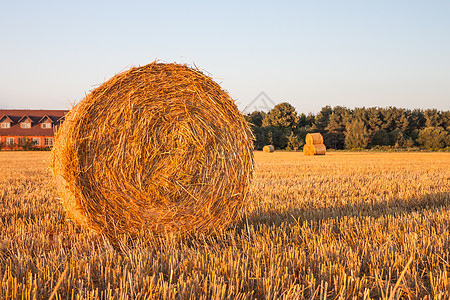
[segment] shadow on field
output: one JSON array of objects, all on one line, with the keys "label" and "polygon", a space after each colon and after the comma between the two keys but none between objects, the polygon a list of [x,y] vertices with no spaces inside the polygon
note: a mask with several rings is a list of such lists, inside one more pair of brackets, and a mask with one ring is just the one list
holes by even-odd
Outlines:
[{"label": "shadow on field", "polygon": [[446,193],[437,193],[425,194],[419,197],[404,199],[402,198],[373,203],[348,204],[329,206],[321,206],[305,208],[293,208],[276,210],[276,207],[258,211],[243,217],[243,218],[236,227],[245,227],[247,222],[254,225],[260,223],[268,225],[279,225],[282,223],[302,223],[305,221],[319,221],[332,218],[351,217],[364,217],[368,216],[376,218],[389,215],[396,216],[427,210],[436,210],[440,208],[445,208],[450,206],[450,192]]}]

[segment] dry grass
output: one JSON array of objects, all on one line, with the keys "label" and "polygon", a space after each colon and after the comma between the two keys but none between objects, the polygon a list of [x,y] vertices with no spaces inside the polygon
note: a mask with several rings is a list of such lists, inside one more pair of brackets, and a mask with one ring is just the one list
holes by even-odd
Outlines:
[{"label": "dry grass", "polygon": [[125,233],[137,237],[147,231],[157,234],[168,232],[207,232],[212,228],[223,228],[239,217],[248,188],[253,170],[253,151],[252,134],[247,123],[228,94],[209,77],[185,65],[155,63],[133,68],[116,75],[95,89],[80,102],[66,115],[64,123],[58,131],[52,153],[52,164],[59,192],[67,212],[74,221],[106,235],[113,241],[119,235]]},{"label": "dry grass", "polygon": [[316,299],[450,299],[449,265],[450,261],[450,153],[386,153],[378,154],[333,152],[323,156],[304,156],[299,153],[276,152],[271,154],[256,152],[255,159],[257,165],[250,198],[242,219],[231,228],[212,235],[195,234],[188,238],[179,238],[169,235],[163,238],[146,237],[131,243],[121,243],[121,249],[115,249],[102,237],[84,230],[67,221],[44,161],[49,153],[0,153],[0,202],[0,299],[47,298],[54,292],[54,299],[152,299],[293,299],[297,298]]}]

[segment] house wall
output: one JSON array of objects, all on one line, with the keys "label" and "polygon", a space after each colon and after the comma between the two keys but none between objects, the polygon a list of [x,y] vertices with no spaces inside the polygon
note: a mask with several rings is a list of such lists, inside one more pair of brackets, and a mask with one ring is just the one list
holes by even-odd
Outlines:
[{"label": "house wall", "polygon": [[[45,138],[52,138],[54,142],[54,137],[48,136],[49,137],[39,136],[0,136],[0,142],[2,146],[1,150],[17,150],[22,149],[22,147],[18,146],[19,140],[19,138],[23,138],[32,139],[34,138],[39,139],[39,145],[35,145],[32,147],[36,148],[40,148],[49,147],[45,145]],[[7,145],[6,144],[6,139],[11,137],[14,138],[14,147],[11,149],[11,147]]]},{"label": "house wall", "polygon": [[[33,139],[39,139],[39,144],[32,147],[40,148],[51,147],[51,144],[45,145],[45,139],[53,138],[57,130],[64,120],[64,117],[68,111],[66,110],[8,110],[0,109],[0,122],[3,124],[8,124],[11,126],[0,126],[0,135],[1,149],[6,150],[10,150],[21,149],[22,147],[18,145],[20,138]],[[15,146],[11,147],[6,145],[6,138],[13,138]]]}]

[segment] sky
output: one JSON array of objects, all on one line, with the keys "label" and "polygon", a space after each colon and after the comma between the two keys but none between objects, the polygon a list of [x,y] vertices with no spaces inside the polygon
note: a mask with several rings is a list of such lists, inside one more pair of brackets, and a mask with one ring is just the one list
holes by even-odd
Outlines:
[{"label": "sky", "polygon": [[282,102],[291,103],[299,113],[317,113],[323,106],[370,107],[436,108],[440,110],[450,110],[450,1],[344,1],[96,1],[0,1],[0,108],[41,109],[68,109],[80,101],[93,89],[119,72],[154,61],[184,63],[198,67],[220,84],[236,102],[240,110],[248,112],[253,107],[269,107]]}]

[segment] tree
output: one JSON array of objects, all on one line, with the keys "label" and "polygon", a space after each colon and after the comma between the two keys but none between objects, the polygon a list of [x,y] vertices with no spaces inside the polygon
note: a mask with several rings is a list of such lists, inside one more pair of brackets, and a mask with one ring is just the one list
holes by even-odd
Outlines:
[{"label": "tree", "polygon": [[425,126],[428,127],[437,127],[441,126],[441,117],[440,112],[436,109],[428,109],[426,110],[425,110],[424,114],[426,121]]},{"label": "tree", "polygon": [[245,116],[247,121],[257,127],[262,127],[263,119],[265,118],[266,114],[265,112],[261,111],[255,111]]},{"label": "tree", "polygon": [[255,138],[253,142],[254,142],[254,145],[255,149],[261,149],[267,144],[266,139],[266,137],[264,129],[260,127],[253,126],[253,133]]},{"label": "tree", "polygon": [[445,130],[450,131],[450,111],[444,111],[446,112],[442,112],[441,117],[441,125]]},{"label": "tree", "polygon": [[412,146],[412,139],[407,139],[404,132],[402,130],[398,129],[395,130],[390,132],[389,134],[390,144],[396,148],[404,148]]},{"label": "tree", "polygon": [[266,137],[265,142],[266,140],[266,144],[270,144],[277,148],[284,149],[287,145],[288,141],[287,140],[287,136],[284,132],[284,131],[276,127],[272,126],[268,127],[263,127]]},{"label": "tree", "polygon": [[312,127],[314,123],[315,119],[315,115],[311,113],[310,113],[306,116],[306,120],[305,121],[306,123],[305,127]]},{"label": "tree", "polygon": [[297,127],[297,124],[299,120],[297,113],[294,107],[286,102],[284,102],[277,105],[271,110],[269,112],[265,117],[262,123],[264,127],[271,126],[276,127],[280,129],[287,129],[291,130]]},{"label": "tree", "polygon": [[316,115],[314,124],[314,128],[323,133],[329,122],[330,115],[331,115],[333,111],[331,107],[327,105],[328,106],[323,107],[320,112]]},{"label": "tree", "polygon": [[363,121],[361,120],[353,120],[346,125],[345,141],[345,145],[347,149],[362,148],[366,148],[368,143],[368,135],[366,127]]},{"label": "tree", "polygon": [[384,123],[381,125],[381,129],[383,129],[389,132],[395,129],[395,115],[394,110],[397,108],[389,107],[388,108],[384,108],[380,109],[381,114],[382,113]]},{"label": "tree", "polygon": [[381,113],[379,109],[375,107],[371,107],[373,108],[368,108],[367,112],[368,122],[368,124],[367,122],[369,134],[379,131],[383,122]]},{"label": "tree", "polygon": [[371,137],[370,140],[371,145],[375,145],[386,146],[390,144],[390,138],[388,132],[385,130],[381,129],[376,131],[375,131]]},{"label": "tree", "polygon": [[368,117],[368,112],[365,107],[361,107],[363,108],[357,108],[353,109],[352,116],[352,120],[359,120],[363,122],[367,131]]},{"label": "tree", "polygon": [[409,136],[414,138],[415,135],[417,139],[417,134],[418,130],[423,129],[425,126],[426,119],[425,118],[422,110],[418,109],[413,109],[415,110],[410,111],[408,115],[408,127],[405,131],[405,133]]},{"label": "tree", "polygon": [[289,147],[295,150],[295,151],[305,143],[301,140],[300,139],[298,135],[295,135],[292,131],[291,134],[287,137],[288,141],[288,147]]},{"label": "tree", "polygon": [[404,131],[408,129],[409,127],[409,119],[407,115],[407,111],[404,109],[398,109],[397,112],[398,118],[396,124],[396,129],[401,129],[399,130]]},{"label": "tree", "polygon": [[299,128],[304,127],[308,126],[307,125],[307,116],[303,113],[301,113],[298,117],[298,121],[297,125]]},{"label": "tree", "polygon": [[427,127],[419,132],[419,135],[417,140],[419,144],[426,148],[442,148],[446,146],[446,145],[450,146],[450,137],[448,132],[439,127]]},{"label": "tree", "polygon": [[307,134],[309,133],[307,129],[303,128],[300,128],[297,133],[297,135],[301,144],[304,145],[306,137]]},{"label": "tree", "polygon": [[324,142],[325,144],[328,148],[341,149],[344,147],[345,143],[344,126],[342,125],[342,121],[340,116],[334,112],[330,115],[329,120],[329,122],[326,128],[324,129],[328,132],[324,134]]}]

